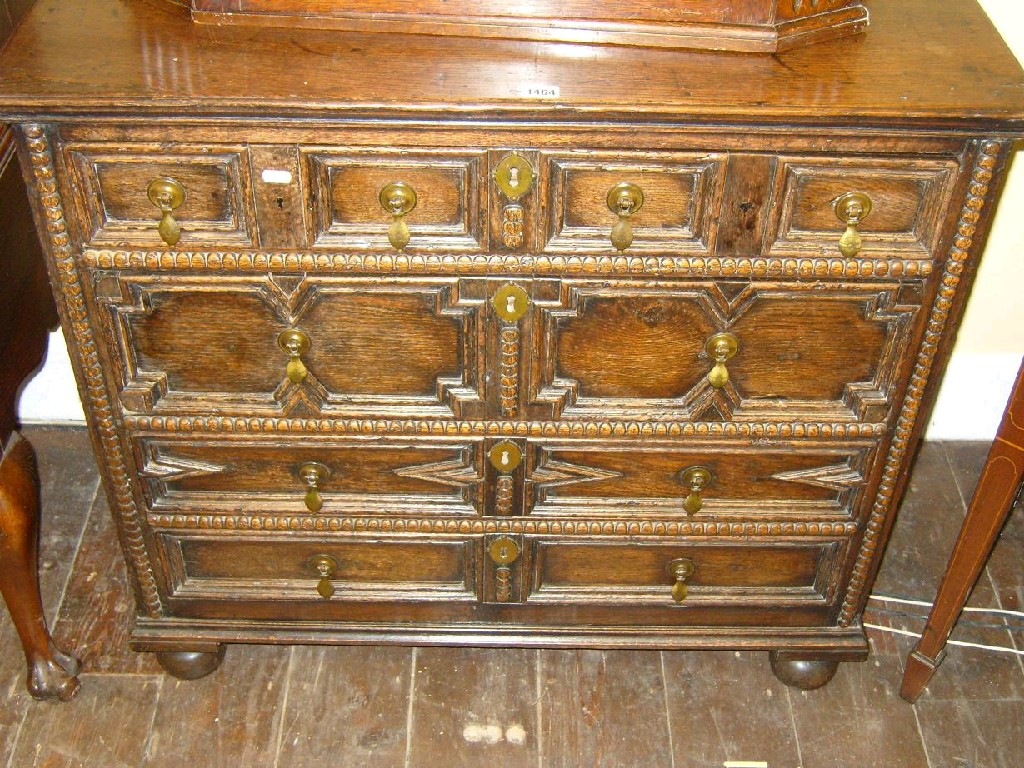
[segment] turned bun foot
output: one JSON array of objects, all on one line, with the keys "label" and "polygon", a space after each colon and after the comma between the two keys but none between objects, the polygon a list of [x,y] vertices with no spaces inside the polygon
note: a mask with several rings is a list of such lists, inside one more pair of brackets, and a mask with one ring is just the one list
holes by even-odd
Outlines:
[{"label": "turned bun foot", "polygon": [[788,652],[780,651],[772,651],[769,655],[772,670],[778,679],[788,686],[803,690],[813,690],[824,686],[832,679],[836,672],[839,664],[838,660],[821,659],[811,659]]},{"label": "turned bun foot", "polygon": [[219,667],[225,656],[226,646],[221,644],[215,652],[188,651],[160,651],[155,654],[157,660],[166,672],[177,678],[185,680],[195,680],[210,674]]}]

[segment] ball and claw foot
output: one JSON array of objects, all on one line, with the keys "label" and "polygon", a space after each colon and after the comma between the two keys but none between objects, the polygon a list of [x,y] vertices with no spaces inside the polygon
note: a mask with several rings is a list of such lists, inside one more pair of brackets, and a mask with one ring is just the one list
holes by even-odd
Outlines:
[{"label": "ball and claw foot", "polygon": [[840,663],[836,660],[803,658],[788,652],[778,651],[772,651],[769,655],[772,671],[779,680],[788,686],[803,690],[814,690],[824,686],[832,679],[836,672]]},{"label": "ball and claw foot", "polygon": [[155,654],[158,662],[166,672],[175,677],[184,680],[195,680],[203,677],[215,671],[223,661],[227,647],[221,643],[215,652],[189,651],[160,651]]},{"label": "ball and claw foot", "polygon": [[78,693],[80,686],[77,676],[80,669],[79,661],[73,656],[63,653],[50,644],[50,659],[37,659],[29,663],[28,680],[28,689],[31,696],[39,700],[48,700],[69,701]]}]

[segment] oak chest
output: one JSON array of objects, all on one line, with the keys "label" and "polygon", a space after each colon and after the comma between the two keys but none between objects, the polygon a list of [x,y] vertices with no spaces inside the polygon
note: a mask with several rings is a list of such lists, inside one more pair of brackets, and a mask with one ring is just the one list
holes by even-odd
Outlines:
[{"label": "oak chest", "polygon": [[1024,129],[1024,77],[974,2],[876,1],[870,34],[768,56],[198,26],[164,2],[41,0],[0,60],[0,110],[18,126],[20,152],[113,513],[137,593],[139,614],[132,642],[184,678],[212,671],[229,642],[397,643],[678,648],[765,648],[782,680],[806,688],[826,683],[839,660],[863,658],[868,647],[859,620],[971,281],[1013,139]]}]

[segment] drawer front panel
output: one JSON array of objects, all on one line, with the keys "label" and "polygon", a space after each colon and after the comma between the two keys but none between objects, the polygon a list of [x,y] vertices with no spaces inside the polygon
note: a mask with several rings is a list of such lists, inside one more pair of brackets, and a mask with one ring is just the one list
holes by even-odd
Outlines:
[{"label": "drawer front panel", "polygon": [[726,165],[724,154],[590,152],[577,155],[543,157],[549,184],[548,194],[550,215],[549,230],[545,252],[598,252],[604,254],[615,251],[609,238],[618,218],[608,205],[608,192],[620,182],[629,182],[639,187],[643,194],[643,205],[628,217],[633,233],[629,253],[663,252],[667,249],[688,254],[701,255],[714,252]]},{"label": "drawer front panel", "polygon": [[[478,308],[484,301],[462,296],[457,280],[364,280],[340,278],[279,278],[271,276],[258,280],[219,280],[216,284],[185,276],[170,283],[146,276],[131,277],[109,273],[97,276],[98,299],[108,306],[126,380],[120,400],[127,410],[168,412],[209,408],[236,415],[472,415],[483,405]],[[299,356],[300,374],[290,367],[292,356],[282,344],[281,333],[300,330],[308,344]]]},{"label": "drawer front panel", "polygon": [[784,157],[779,160],[774,186],[773,215],[766,242],[772,256],[788,253],[838,253],[838,243],[846,225],[837,216],[833,201],[849,192],[862,192],[871,199],[871,210],[858,226],[863,242],[860,252],[865,255],[897,255],[907,258],[930,258],[938,241],[958,168],[953,160],[862,158],[808,158]]},{"label": "drawer front panel", "polygon": [[[834,592],[841,542],[794,543],[774,542],[757,545],[723,545],[687,542],[639,545],[593,541],[556,541],[538,540],[534,546],[531,586],[528,602],[573,603],[594,603],[674,607],[680,610],[720,604],[735,606],[745,604],[824,604],[830,602]],[[685,599],[678,603],[673,599],[672,588],[676,581],[670,565],[681,557],[691,561],[694,567],[693,574],[686,578],[687,592]]]},{"label": "drawer front panel", "polygon": [[[819,419],[882,421],[888,414],[900,366],[909,354],[910,333],[920,310],[918,292],[896,284],[829,289],[803,284],[706,283],[644,284],[564,280],[560,298],[541,305],[537,371],[533,373],[529,405],[553,418],[614,418],[702,420]],[[708,378],[715,363],[706,348],[713,335],[727,331],[738,343],[737,353],[725,362],[729,381],[716,388]]]},{"label": "drawer front panel", "polygon": [[247,148],[181,144],[176,144],[172,153],[156,145],[68,145],[65,155],[75,178],[76,202],[88,228],[87,241],[96,246],[126,246],[166,248],[157,229],[162,213],[147,196],[147,188],[154,179],[167,178],[179,183],[185,192],[184,202],[172,212],[181,229],[181,236],[176,248],[185,249],[215,245],[234,247],[254,247],[255,218],[250,205],[252,199]]},{"label": "drawer front panel", "polygon": [[311,242],[316,247],[385,250],[395,251],[388,239],[388,229],[392,222],[392,215],[383,208],[380,199],[381,190],[389,184],[401,182],[415,190],[416,205],[404,218],[412,235],[408,247],[410,251],[433,250],[480,251],[486,247],[486,228],[483,218],[486,191],[481,184],[486,154],[433,150],[416,150],[396,154],[391,149],[352,150],[303,148],[303,164],[313,192]]},{"label": "drawer front panel", "polygon": [[[642,447],[604,443],[588,445],[548,444],[534,448],[527,477],[532,496],[532,516],[657,518],[677,516],[697,520],[850,519],[861,497],[875,456],[874,447],[791,447],[772,449],[711,444],[700,446],[691,441],[681,446],[646,444]],[[694,467],[709,471],[710,479],[690,472]]]},{"label": "drawer front panel", "polygon": [[144,485],[147,503],[155,512],[218,513],[233,511],[261,514],[314,515],[476,515],[482,511],[484,450],[480,441],[440,442],[371,439],[340,441],[312,437],[297,441],[190,441],[179,439],[136,438],[135,445],[137,468]]},{"label": "drawer front panel", "polygon": [[[341,605],[367,601],[378,603],[476,600],[478,540],[469,537],[372,539],[334,538],[323,540],[291,537],[284,539],[267,537],[180,535],[162,534],[157,540],[168,567],[169,591],[172,597],[244,600],[303,601]],[[328,601],[316,591],[322,575],[315,565],[315,558],[326,555],[333,561],[328,576],[334,591]]]}]

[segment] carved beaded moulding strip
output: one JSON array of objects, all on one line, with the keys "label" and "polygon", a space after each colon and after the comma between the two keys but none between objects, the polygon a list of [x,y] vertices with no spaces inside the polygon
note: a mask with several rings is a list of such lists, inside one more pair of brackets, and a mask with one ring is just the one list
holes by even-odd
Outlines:
[{"label": "carved beaded moulding strip", "polygon": [[183,514],[151,513],[148,518],[149,524],[156,528],[211,530],[285,531],[378,533],[487,534],[497,533],[594,536],[714,536],[729,537],[772,536],[843,537],[853,535],[858,527],[856,522],[708,522],[593,520],[582,521],[534,520],[526,518],[501,518],[468,520],[329,516]]},{"label": "carved beaded moulding strip", "polygon": [[803,278],[917,278],[929,276],[934,269],[931,261],[920,259],[850,259],[839,257],[797,257],[743,258],[644,256],[479,255],[355,254],[311,254],[307,253],[132,251],[85,249],[82,263],[91,268],[165,270],[344,272],[495,274],[559,274],[563,273],[665,275],[706,277]]},{"label": "carved beaded moulding strip", "polygon": [[48,135],[42,125],[25,125],[22,129],[34,186],[45,217],[47,245],[53,262],[63,307],[62,325],[69,334],[85,380],[85,397],[95,433],[99,438],[108,472],[113,510],[120,520],[128,562],[133,569],[142,604],[150,616],[161,616],[162,606],[142,531],[140,515],[135,505],[131,478],[122,451],[113,409],[107,392],[97,347],[85,302],[83,288],[71,246],[62,203],[57,187],[54,160]]},{"label": "carved beaded moulding strip", "polygon": [[886,434],[885,423],[782,422],[760,423],[726,422],[546,422],[506,421],[361,420],[236,417],[192,417],[127,415],[125,425],[136,432],[227,433],[375,434],[466,435],[571,438],[621,437],[625,438],[694,437],[791,438],[875,438]]},{"label": "carved beaded moulding strip", "polygon": [[954,240],[944,267],[938,292],[928,320],[921,349],[911,376],[904,403],[897,419],[892,441],[885,463],[878,492],[867,523],[863,541],[854,566],[839,619],[840,626],[850,626],[862,609],[866,599],[865,588],[872,570],[889,512],[910,447],[923,397],[960,284],[965,265],[975,244],[974,236],[989,194],[991,183],[1004,145],[994,140],[981,143],[972,173],[969,187],[956,228]]}]

